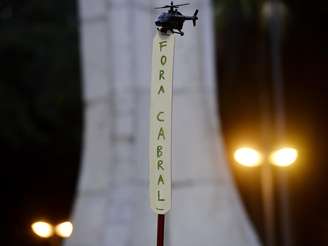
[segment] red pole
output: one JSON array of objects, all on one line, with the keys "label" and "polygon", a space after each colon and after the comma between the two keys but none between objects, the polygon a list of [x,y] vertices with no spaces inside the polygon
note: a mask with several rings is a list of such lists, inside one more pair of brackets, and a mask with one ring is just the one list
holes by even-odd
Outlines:
[{"label": "red pole", "polygon": [[157,233],[157,246],[164,246],[164,235],[165,219],[165,215],[159,214],[158,216]]}]

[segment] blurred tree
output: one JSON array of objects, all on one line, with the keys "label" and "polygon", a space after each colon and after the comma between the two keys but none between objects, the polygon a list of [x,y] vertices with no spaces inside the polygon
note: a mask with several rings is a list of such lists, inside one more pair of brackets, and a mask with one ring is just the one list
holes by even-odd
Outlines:
[{"label": "blurred tree", "polygon": [[[79,139],[80,130],[79,126],[80,108],[79,61],[77,49],[77,35],[76,24],[73,20],[74,16],[73,1],[65,1],[47,2],[34,0],[27,2],[20,2],[20,7],[16,9],[14,17],[0,21],[0,51],[1,59],[0,63],[2,70],[0,88],[1,98],[0,109],[2,117],[0,124],[0,140],[9,147],[19,148],[28,143],[42,144],[51,142],[49,135],[56,134],[71,125],[72,131],[63,131],[70,138]],[[74,115],[76,119],[73,123]]]},{"label": "blurred tree", "polygon": [[6,226],[6,234],[5,245],[30,245],[31,237],[26,231],[33,217],[47,216],[51,219],[67,218],[69,212],[79,160],[81,120],[80,80],[78,42],[78,31],[75,10],[75,1],[71,0],[46,1],[38,0],[16,0],[9,3],[11,14],[0,13],[0,65],[1,69],[0,78],[0,145],[2,152],[2,161],[4,169],[1,173],[2,188],[4,193],[2,207],[5,215],[2,224]]}]

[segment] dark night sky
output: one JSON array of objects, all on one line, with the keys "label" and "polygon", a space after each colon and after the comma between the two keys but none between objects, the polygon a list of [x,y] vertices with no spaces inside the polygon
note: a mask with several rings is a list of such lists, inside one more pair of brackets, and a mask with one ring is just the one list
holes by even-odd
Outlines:
[{"label": "dark night sky", "polygon": [[[67,219],[70,214],[79,166],[82,122],[81,118],[79,56],[75,6],[74,1],[60,1],[62,4],[41,4],[42,1],[35,0],[28,4],[24,1],[16,1],[12,17],[2,14],[0,21],[0,51],[2,71],[0,75],[0,95],[1,105],[0,143],[2,151],[2,169],[1,173],[2,189],[0,245],[47,245],[34,238],[27,229],[32,219],[45,217],[55,223]],[[328,36],[327,27],[328,5],[324,0],[315,2],[290,0],[287,3],[290,12],[283,44],[283,69],[284,73],[287,129],[286,139],[299,147],[301,156],[297,166],[288,170],[290,179],[291,213],[295,245],[328,245],[328,183],[326,177],[328,172],[326,142],[328,138],[326,114],[328,91]],[[268,89],[268,116],[274,118],[271,100],[272,84],[270,73],[270,57],[268,39],[260,29],[257,18],[243,18],[238,11],[233,11],[227,21],[229,25],[217,32],[217,51],[220,104],[220,111],[226,144],[227,153],[231,153],[240,142],[250,140],[256,145],[261,146],[260,135],[261,107],[259,99],[260,83]],[[246,206],[259,232],[263,234],[263,219],[259,212],[261,202],[259,176],[259,168],[252,171],[236,167],[231,160],[231,166]],[[60,91],[60,97],[56,94],[46,94],[46,98],[61,98],[55,102],[42,97],[43,91]],[[39,113],[40,109],[49,112],[44,115]],[[44,80],[50,85],[44,86]],[[273,136],[271,144],[275,145]],[[26,127],[20,126],[22,121]],[[39,71],[44,71],[41,76]]]}]

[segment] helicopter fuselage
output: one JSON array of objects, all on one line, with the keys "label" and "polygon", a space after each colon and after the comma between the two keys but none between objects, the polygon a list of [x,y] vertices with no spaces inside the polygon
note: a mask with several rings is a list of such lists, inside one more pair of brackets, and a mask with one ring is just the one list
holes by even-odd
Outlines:
[{"label": "helicopter fuselage", "polygon": [[192,16],[185,16],[180,13],[181,12],[176,11],[175,12],[169,13],[163,13],[159,16],[155,22],[156,26],[157,26],[163,29],[163,31],[171,30],[172,31],[175,29],[179,31],[181,31],[183,27],[184,21],[188,20],[192,20],[195,18]]}]

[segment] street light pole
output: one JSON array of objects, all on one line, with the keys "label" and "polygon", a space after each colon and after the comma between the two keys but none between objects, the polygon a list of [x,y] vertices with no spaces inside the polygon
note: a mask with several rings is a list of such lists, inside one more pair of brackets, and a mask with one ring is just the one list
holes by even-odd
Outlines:
[{"label": "street light pole", "polygon": [[275,218],[274,214],[275,209],[274,202],[274,182],[272,170],[272,167],[268,161],[265,161],[262,166],[261,173],[261,184],[262,194],[263,208],[265,226],[265,237],[266,245],[269,246],[275,246]]},{"label": "street light pole", "polygon": [[53,246],[60,246],[60,242],[61,242],[60,238],[58,236],[54,236],[52,237],[51,237],[49,241],[50,241],[50,245]]},{"label": "street light pole", "polygon": [[[275,214],[274,191],[274,183],[273,172],[272,167],[266,158],[261,168],[261,184],[262,194],[263,208],[265,239],[265,246],[275,246],[276,235],[275,224]],[[259,85],[261,85],[260,96],[259,101],[260,99],[261,132],[261,136],[263,148],[265,155],[270,152],[272,139],[271,138],[272,135],[270,130],[272,121],[270,115],[270,106],[268,101],[269,95],[268,86],[263,82]]]},{"label": "street light pole", "polygon": [[[279,142],[284,141],[286,128],[285,123],[284,96],[284,85],[281,58],[281,47],[283,35],[282,25],[285,17],[286,11],[283,4],[280,0],[268,0],[269,4],[271,4],[272,14],[269,20],[269,24],[271,47],[271,56],[272,76],[274,93],[273,97],[276,116],[275,119],[275,124],[277,140]],[[289,195],[288,184],[288,172],[284,171],[279,171],[277,176],[280,206],[280,227],[282,235],[282,246],[291,246],[292,242],[291,235]]]}]

